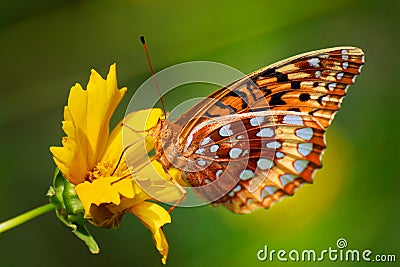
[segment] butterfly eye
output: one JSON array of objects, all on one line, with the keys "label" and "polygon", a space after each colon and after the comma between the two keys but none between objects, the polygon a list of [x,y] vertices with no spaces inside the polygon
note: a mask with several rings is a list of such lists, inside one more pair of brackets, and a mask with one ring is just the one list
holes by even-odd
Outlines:
[{"label": "butterfly eye", "polygon": [[162,136],[163,141],[165,142],[170,140],[172,136],[172,132],[171,129],[167,128],[163,130],[161,134]]}]

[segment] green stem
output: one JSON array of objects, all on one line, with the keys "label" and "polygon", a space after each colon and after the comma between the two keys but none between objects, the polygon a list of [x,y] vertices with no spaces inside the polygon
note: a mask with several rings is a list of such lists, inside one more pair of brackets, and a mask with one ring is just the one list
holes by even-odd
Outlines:
[{"label": "green stem", "polygon": [[2,233],[35,218],[41,215],[51,211],[55,209],[54,205],[50,203],[43,205],[27,212],[8,220],[1,223],[0,224],[0,233]]}]

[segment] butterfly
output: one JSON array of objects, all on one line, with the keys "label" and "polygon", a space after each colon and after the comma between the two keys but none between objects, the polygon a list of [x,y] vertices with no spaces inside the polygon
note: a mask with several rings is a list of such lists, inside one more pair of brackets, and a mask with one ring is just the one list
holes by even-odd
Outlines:
[{"label": "butterfly", "polygon": [[260,208],[266,208],[283,197],[293,195],[296,189],[306,183],[312,183],[315,171],[322,167],[322,154],[326,147],[325,134],[341,104],[349,85],[353,84],[364,63],[364,53],[359,47],[335,47],[309,52],[288,58],[258,70],[218,90],[200,102],[175,121],[164,119],[154,128],[152,135],[155,141],[155,158],[167,172],[172,168],[179,169],[185,182],[193,188],[203,188],[197,195],[213,204],[222,205],[237,214],[249,213]]}]

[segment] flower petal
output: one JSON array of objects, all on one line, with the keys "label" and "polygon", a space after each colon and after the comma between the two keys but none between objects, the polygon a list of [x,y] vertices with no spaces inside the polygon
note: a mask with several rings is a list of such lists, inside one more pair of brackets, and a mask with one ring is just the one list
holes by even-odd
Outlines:
[{"label": "flower petal", "polygon": [[122,179],[119,177],[106,177],[94,180],[93,182],[86,182],[76,185],[75,190],[85,210],[85,217],[89,216],[90,212],[90,208],[92,204],[98,205],[108,203],[112,203],[116,205],[119,205],[121,201],[121,196],[128,198],[133,198],[135,194],[134,190],[133,185],[130,178],[126,178]]},{"label": "flower petal", "polygon": [[123,121],[120,125],[122,125],[122,131],[123,145],[126,150],[124,154],[126,161],[128,165],[131,169],[135,169],[149,163],[148,152],[154,148],[154,141],[152,137],[149,133],[157,124],[162,117],[163,119],[163,113],[161,109],[156,108],[152,109],[143,110],[132,112],[126,115]]},{"label": "flower petal", "polygon": [[162,263],[165,264],[167,259],[169,247],[165,236],[162,230],[162,226],[167,223],[171,223],[171,218],[168,212],[160,206],[154,203],[147,202],[143,202],[131,208],[130,211],[139,218],[142,222],[152,233],[155,244],[160,253],[163,257],[162,259]]},{"label": "flower petal", "polygon": [[64,177],[74,184],[82,183],[87,175],[97,163],[103,154],[106,148],[109,135],[109,121],[117,106],[126,92],[126,88],[118,89],[116,78],[116,69],[115,64],[110,67],[110,71],[105,81],[96,71],[92,70],[89,82],[85,91],[78,83],[72,87],[69,95],[68,104],[64,110],[64,118],[63,129],[67,136],[63,141],[63,147],[51,147],[50,149],[53,154],[55,162],[64,175]]},{"label": "flower petal", "polygon": [[177,169],[170,169],[167,176],[160,162],[155,161],[150,162],[134,176],[137,183],[143,187],[146,193],[156,200],[161,202],[173,204],[182,197],[182,192],[180,188],[175,184],[170,181],[171,178],[181,185],[185,185],[181,177],[181,171]]},{"label": "flower petal", "polygon": [[[114,129],[108,139],[108,143],[103,156],[100,161],[103,162],[107,162],[112,166],[117,166],[117,168],[112,175],[122,177],[128,175],[129,172],[125,162],[125,157],[131,157],[135,160],[129,162],[130,166],[136,167],[141,165],[141,162],[145,162],[148,157],[148,152],[155,147],[152,138],[148,135],[148,130],[153,128],[158,123],[159,119],[163,117],[163,112],[159,109],[148,109],[129,113]],[[122,158],[122,153],[124,148],[128,148],[124,156]],[[122,144],[124,139],[124,147]]]},{"label": "flower petal", "polygon": [[159,120],[160,119],[164,118],[163,112],[161,109],[157,108],[151,108],[153,109],[148,109],[131,112],[132,113],[127,114],[124,120],[124,124],[127,125],[133,129],[137,131],[144,131],[142,130],[148,131],[156,125]]},{"label": "flower petal", "polygon": [[114,63],[110,68],[106,81],[95,71],[93,69],[91,75],[87,88],[87,107],[86,111],[87,115],[87,127],[86,132],[90,145],[89,149],[95,153],[89,156],[89,163],[98,162],[106,147],[109,134],[109,122],[113,113],[125,94],[127,89],[123,88],[119,90],[117,86],[116,73],[116,67]]}]

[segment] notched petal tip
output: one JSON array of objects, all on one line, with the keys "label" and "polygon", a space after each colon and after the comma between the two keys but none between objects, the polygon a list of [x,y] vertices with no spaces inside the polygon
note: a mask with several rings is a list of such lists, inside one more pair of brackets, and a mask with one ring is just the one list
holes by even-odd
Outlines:
[{"label": "notched petal tip", "polygon": [[[112,64],[106,80],[103,79],[96,71],[92,70],[86,91],[78,82],[71,88],[68,100],[68,104],[64,109],[64,116],[63,129],[67,136],[63,142],[63,152],[53,156],[59,160],[55,164],[63,163],[65,166],[57,166],[62,170],[65,177],[75,184],[85,181],[85,175],[92,170],[103,155],[105,149],[108,141],[109,133],[109,123],[112,115],[125,94],[127,88],[118,89],[117,85],[116,70],[116,65]],[[70,171],[65,171],[67,167]]]},{"label": "notched petal tip", "polygon": [[162,229],[163,226],[168,223],[171,223],[171,218],[169,213],[165,209],[158,205],[154,203],[146,202],[142,202],[137,205],[131,208],[130,211],[139,218],[142,222],[151,232],[153,236],[153,239],[158,250],[162,256],[162,261],[165,265],[168,256],[169,246],[166,238]]},{"label": "notched petal tip", "polygon": [[128,198],[133,198],[135,194],[133,189],[132,182],[127,178],[122,179],[119,181],[120,177],[104,177],[99,179],[96,179],[92,182],[85,181],[84,183],[78,184],[75,188],[75,190],[84,207],[85,211],[85,217],[90,216],[90,209],[92,204],[98,205],[112,203],[118,206],[121,202],[121,196]]}]

